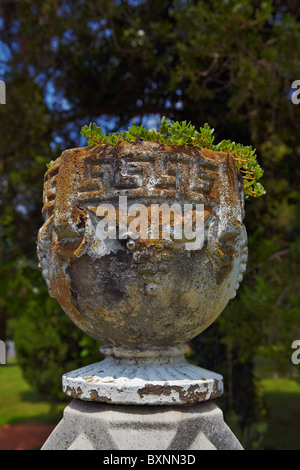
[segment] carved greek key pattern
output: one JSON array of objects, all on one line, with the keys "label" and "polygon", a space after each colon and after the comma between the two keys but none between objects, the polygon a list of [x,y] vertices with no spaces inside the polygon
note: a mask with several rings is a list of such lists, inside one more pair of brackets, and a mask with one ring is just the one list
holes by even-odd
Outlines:
[{"label": "carved greek key pattern", "polygon": [[[167,198],[171,200],[190,200],[194,202],[205,203],[210,206],[215,205],[210,196],[210,192],[215,181],[220,167],[220,162],[197,157],[192,158],[189,156],[172,153],[161,152],[154,155],[152,152],[130,153],[123,158],[87,153],[83,157],[74,173],[77,179],[77,202],[85,204],[96,204],[104,200],[114,199],[121,195],[125,195],[134,198]],[[53,211],[56,191],[56,184],[60,167],[64,165],[64,161],[61,156],[52,166],[46,175],[44,187],[44,205],[43,212],[51,215]]]},{"label": "carved greek key pattern", "polygon": [[149,168],[149,163],[146,162],[130,161],[129,162],[123,159],[118,164],[115,170],[115,188],[118,189],[137,188],[142,186],[143,182],[143,174],[147,173],[147,168]]}]

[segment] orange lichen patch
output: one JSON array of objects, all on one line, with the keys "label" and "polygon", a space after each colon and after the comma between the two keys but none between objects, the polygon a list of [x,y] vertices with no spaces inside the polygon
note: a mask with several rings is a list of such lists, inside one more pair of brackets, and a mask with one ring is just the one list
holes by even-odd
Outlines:
[{"label": "orange lichen patch", "polygon": [[142,251],[147,248],[152,247],[156,248],[156,249],[160,250],[164,247],[165,241],[166,240],[158,239],[144,239],[138,238],[136,241],[137,247],[137,251]]},{"label": "orange lichen patch", "polygon": [[55,297],[75,323],[80,323],[84,320],[82,316],[74,305],[72,298],[72,293],[70,284],[69,280],[65,274],[63,269],[57,267],[56,272],[57,273],[50,278],[50,288],[51,294]]},{"label": "orange lichen patch", "polygon": [[80,239],[76,240],[66,240],[62,241],[58,240],[53,243],[53,248],[55,252],[62,260],[67,261],[79,255],[83,250],[82,245],[82,241],[83,240]]},{"label": "orange lichen patch", "polygon": [[228,247],[225,245],[221,245],[216,241],[214,241],[214,244],[218,252],[222,257],[229,254],[229,255],[234,256],[232,255],[236,254],[236,249],[233,247],[232,246]]},{"label": "orange lichen patch", "polygon": [[72,227],[72,215],[73,217],[75,207],[77,190],[77,185],[76,164],[78,151],[74,150],[73,152],[64,152],[64,157],[60,167],[57,179],[57,188],[55,202],[55,227],[56,231],[61,233],[64,237],[64,233],[72,232],[71,225]]},{"label": "orange lichen patch", "polygon": [[[241,190],[243,185],[241,176],[235,165],[233,158],[229,155],[227,155],[226,162],[224,169],[226,177],[226,181],[223,182],[223,184],[226,184],[226,191],[224,191],[225,197],[225,202],[228,206],[235,207],[241,203]],[[225,178],[223,175],[223,181]]]},{"label": "orange lichen patch", "polygon": [[67,386],[64,391],[65,392],[67,396],[71,396],[72,398],[79,399],[81,398],[83,392],[82,391],[79,386],[78,388]]},{"label": "orange lichen patch", "polygon": [[162,385],[158,385],[150,383],[146,383],[144,387],[140,388],[138,391],[139,396],[142,398],[149,395],[156,396],[160,396],[164,395],[169,396],[177,392],[181,403],[190,404],[198,403],[200,401],[204,401],[208,399],[212,399],[222,395],[222,392],[219,388],[217,381],[214,381],[213,386],[211,391],[208,386],[205,391],[199,389],[199,384],[191,385],[186,390],[183,386],[175,385],[171,385],[167,382]]},{"label": "orange lichen patch", "polygon": [[112,401],[111,398],[109,398],[105,396],[99,395],[98,391],[94,389],[90,391],[90,400],[93,401],[109,403]]}]

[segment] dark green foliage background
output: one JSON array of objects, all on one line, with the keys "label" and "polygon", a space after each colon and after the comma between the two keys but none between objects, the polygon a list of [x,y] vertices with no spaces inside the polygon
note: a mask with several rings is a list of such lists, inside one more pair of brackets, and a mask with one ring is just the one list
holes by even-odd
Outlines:
[{"label": "dark green foliage background", "polygon": [[240,426],[249,426],[261,418],[261,405],[254,375],[258,361],[265,372],[296,373],[291,363],[291,344],[299,335],[300,316],[299,295],[300,228],[299,207],[300,106],[291,102],[291,83],[300,78],[300,6],[297,0],[235,1],[230,0],[194,1],[59,0],[37,1],[2,0],[0,4],[0,78],[6,82],[6,105],[0,105],[0,339],[15,338],[19,359],[26,378],[40,390],[52,396],[60,394],[60,377],[63,372],[96,360],[98,346],[75,327],[45,290],[45,284],[37,266],[36,243],[37,231],[43,222],[41,216],[43,175],[48,161],[56,159],[62,150],[87,144],[80,134],[81,126],[95,121],[107,132],[124,130],[133,122],[153,127],[163,115],[171,120],[191,122],[198,128],[206,122],[215,129],[216,142],[228,139],[255,148],[264,173],[261,181],[267,192],[265,196],[247,202],[245,222],[249,237],[249,259],[247,272],[236,299],[231,302],[215,324],[191,343],[190,360],[224,374],[225,390],[223,401],[225,412],[236,411]]}]

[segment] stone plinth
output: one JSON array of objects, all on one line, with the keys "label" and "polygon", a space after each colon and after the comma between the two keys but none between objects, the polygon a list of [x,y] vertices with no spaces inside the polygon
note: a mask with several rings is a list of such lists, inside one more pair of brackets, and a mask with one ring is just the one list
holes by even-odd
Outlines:
[{"label": "stone plinth", "polygon": [[224,421],[222,410],[212,401],[204,402],[191,406],[134,406],[112,405],[105,403],[92,403],[74,399],[65,409],[63,418],[43,445],[42,450],[185,450],[243,450],[242,446]]},{"label": "stone plinth", "polygon": [[223,379],[221,375],[187,363],[183,359],[185,348],[174,347],[164,348],[125,348],[112,346],[99,348],[107,356],[104,360],[63,375],[62,381],[63,385],[63,390],[68,396],[85,401],[96,401],[114,404],[141,405],[189,405],[219,397],[223,392]]}]

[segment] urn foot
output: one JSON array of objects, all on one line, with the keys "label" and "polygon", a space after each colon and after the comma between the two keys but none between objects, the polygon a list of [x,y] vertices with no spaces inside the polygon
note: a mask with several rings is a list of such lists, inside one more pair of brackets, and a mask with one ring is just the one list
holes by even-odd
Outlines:
[{"label": "urn foot", "polygon": [[106,356],[103,361],[81,368],[63,375],[63,391],[69,396],[86,401],[105,402],[115,404],[154,405],[190,405],[215,398],[221,396],[223,392],[223,379],[221,375],[187,363],[183,359],[185,347],[143,348],[136,348],[109,346],[105,346],[99,349]]}]

